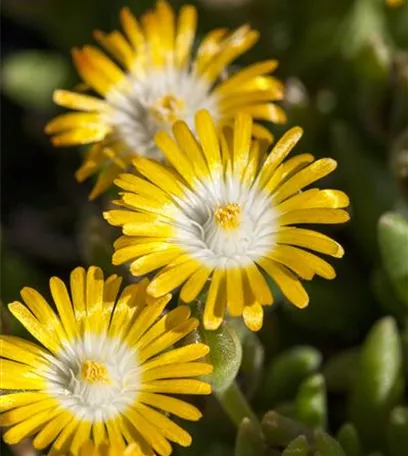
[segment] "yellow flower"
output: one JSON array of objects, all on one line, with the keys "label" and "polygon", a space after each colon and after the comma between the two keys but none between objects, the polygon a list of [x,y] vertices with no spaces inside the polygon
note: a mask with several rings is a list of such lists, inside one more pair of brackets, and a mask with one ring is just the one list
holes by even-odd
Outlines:
[{"label": "yellow flower", "polygon": [[181,306],[161,316],[172,295],[165,295],[155,300],[146,295],[147,280],[127,286],[117,298],[122,279],[114,274],[105,280],[100,268],[90,267],[87,271],[79,267],[72,271],[70,278],[70,294],[62,281],[54,276],[50,281],[50,290],[58,315],[52,309],[38,292],[30,288],[23,288],[21,295],[26,305],[16,302],[9,304],[10,311],[43,346],[12,336],[1,335],[1,366],[0,389],[14,391],[0,397],[1,425],[9,427],[4,434],[5,443],[13,444],[28,436],[35,436],[33,442],[35,448],[42,449],[52,444],[51,454],[68,453],[77,456],[83,443],[91,438],[97,446],[107,439],[118,450],[125,450],[125,443],[137,442],[146,455],[168,455],[172,452],[170,441],[186,446],[191,444],[191,436],[168,417],[167,413],[189,420],[198,420],[202,414],[195,407],[167,394],[211,394],[210,386],[201,380],[190,378],[210,373],[213,368],[208,364],[197,361],[208,353],[209,348],[202,344],[192,344],[176,349],[170,348],[198,326],[198,321],[191,317],[188,306]]},{"label": "yellow flower", "polygon": [[130,272],[137,277],[155,270],[159,270],[147,288],[149,294],[158,298],[181,285],[180,297],[185,302],[190,302],[196,298],[211,277],[203,318],[206,329],[217,329],[221,323],[226,307],[231,316],[243,316],[246,325],[253,330],[259,330],[263,320],[263,305],[272,305],[273,297],[261,269],[273,279],[288,299],[300,308],[305,307],[309,299],[299,279],[310,279],[316,274],[327,279],[335,278],[335,272],[331,265],[303,248],[341,258],[344,252],[339,244],[323,234],[307,229],[295,228],[296,224],[341,223],[349,219],[348,213],[341,209],[349,205],[348,196],[337,190],[302,189],[336,169],[336,162],[328,158],[317,160],[310,154],[302,154],[283,161],[302,135],[300,127],[292,128],[279,140],[264,162],[259,156],[259,142],[251,142],[252,118],[243,112],[236,116],[233,134],[229,130],[218,139],[213,120],[207,111],[199,111],[196,117],[197,141],[184,121],[176,122],[173,128],[174,140],[165,131],[157,134],[155,141],[175,170],[169,169],[156,162],[139,156],[132,162],[139,175],[123,174],[114,182],[124,191],[118,203],[123,209],[107,211],[104,215],[110,224],[122,227],[124,235],[115,242],[114,264],[130,263]]},{"label": "yellow flower", "polygon": [[[277,67],[277,61],[270,60],[257,63],[243,69],[228,78],[224,73],[228,65],[254,45],[258,38],[258,33],[246,25],[231,32],[225,28],[212,30],[203,38],[196,52],[192,50],[195,36],[197,17],[196,9],[190,5],[182,6],[178,17],[166,1],[159,0],[155,8],[142,16],[140,24],[127,8],[122,10],[120,16],[124,34],[118,31],[106,34],[99,31],[95,32],[96,39],[116,61],[111,60],[105,53],[93,46],[85,46],[81,49],[73,49],[73,59],[79,74],[83,80],[99,97],[57,89],[53,98],[57,104],[80,112],[63,114],[50,121],[46,127],[46,132],[51,135],[53,144],[59,146],[94,143],[88,150],[83,164],[76,173],[77,180],[82,181],[98,171],[98,179],[89,199],[95,198],[109,187],[116,176],[128,166],[135,154],[156,159],[163,158],[154,143],[154,134],[160,130],[169,130],[176,119],[183,119],[193,129],[194,115],[200,109],[208,109],[219,124],[230,122],[237,110],[242,109],[258,119],[281,123],[287,119],[283,110],[270,101],[283,99],[283,84],[269,74]],[[271,141],[271,134],[261,125],[257,125],[253,134]]]}]

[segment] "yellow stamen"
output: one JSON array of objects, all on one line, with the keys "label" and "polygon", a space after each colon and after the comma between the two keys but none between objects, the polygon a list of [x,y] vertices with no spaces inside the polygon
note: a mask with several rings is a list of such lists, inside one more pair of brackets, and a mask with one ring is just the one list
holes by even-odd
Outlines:
[{"label": "yellow stamen", "polygon": [[161,122],[173,123],[180,118],[184,111],[185,106],[184,102],[180,100],[173,95],[169,94],[158,99],[155,103],[150,109],[151,112],[154,117]]},{"label": "yellow stamen", "polygon": [[107,384],[111,382],[107,368],[102,364],[97,361],[87,360],[83,362],[81,369],[81,375],[83,380],[91,384],[97,383],[98,382]]},{"label": "yellow stamen", "polygon": [[222,228],[227,229],[234,229],[238,227],[240,223],[240,219],[239,216],[241,212],[241,209],[239,205],[235,203],[228,203],[227,205],[219,208],[215,211],[215,217],[217,222]]}]

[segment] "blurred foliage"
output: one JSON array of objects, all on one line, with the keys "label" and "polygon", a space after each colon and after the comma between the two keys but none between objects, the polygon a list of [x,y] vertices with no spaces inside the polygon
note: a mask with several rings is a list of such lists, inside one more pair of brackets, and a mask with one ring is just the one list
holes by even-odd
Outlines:
[{"label": "blurred foliage", "polygon": [[[238,433],[214,398],[199,399],[205,415],[200,422],[187,425],[194,438],[191,448],[174,450],[176,455],[213,456],[375,456],[405,456],[408,452],[408,407],[407,403],[408,357],[408,4],[390,9],[384,0],[240,0],[199,0],[199,36],[213,28],[250,23],[261,32],[260,42],[240,60],[246,63],[268,58],[279,58],[280,65],[276,74],[286,82],[287,92],[284,103],[289,119],[288,126],[270,128],[277,137],[289,126],[299,124],[306,130],[297,152],[308,151],[318,156],[333,156],[340,167],[326,182],[328,187],[344,189],[351,197],[351,223],[325,230],[345,246],[346,258],[336,261],[337,278],[330,282],[317,279],[305,285],[312,299],[308,308],[301,311],[287,304],[279,293],[277,303],[266,311],[264,327],[258,334],[249,333],[234,320],[229,338],[232,354],[225,351],[217,362],[221,391],[240,368],[236,379],[262,422],[262,430],[248,419],[240,424]],[[46,121],[56,110],[50,101],[53,88],[74,86],[78,81],[70,61],[70,47],[93,42],[92,29],[110,30],[118,26],[119,8],[126,4],[137,14],[152,6],[154,0],[2,0],[2,220],[1,297],[3,304],[19,298],[19,289],[27,284],[47,293],[47,278],[54,274],[66,279],[70,270],[81,262],[98,264],[113,273],[109,260],[113,235],[99,214],[109,201],[108,195],[93,203],[87,202],[87,185],[77,185],[72,175],[82,151],[52,149],[42,131]],[[4,306],[1,311],[2,331],[21,334],[22,328],[13,325]],[[219,333],[203,336],[217,346]],[[229,355],[236,361],[225,368]],[[183,1],[175,0],[170,3],[179,8]]]}]

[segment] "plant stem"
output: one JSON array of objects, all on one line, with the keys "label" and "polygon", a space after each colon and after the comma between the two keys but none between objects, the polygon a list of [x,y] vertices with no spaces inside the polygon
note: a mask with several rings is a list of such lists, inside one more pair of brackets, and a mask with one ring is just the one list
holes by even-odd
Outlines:
[{"label": "plant stem", "polygon": [[236,382],[234,380],[227,389],[221,392],[216,392],[215,394],[219,402],[225,411],[238,428],[242,421],[246,417],[250,419],[254,426],[259,429],[261,428],[260,421],[251,408],[248,402]]}]

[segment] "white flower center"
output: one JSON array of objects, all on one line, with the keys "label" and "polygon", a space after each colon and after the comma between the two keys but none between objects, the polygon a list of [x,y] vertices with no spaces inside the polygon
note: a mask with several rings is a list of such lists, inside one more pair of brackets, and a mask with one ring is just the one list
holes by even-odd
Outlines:
[{"label": "white flower center", "polygon": [[183,214],[177,218],[177,243],[181,245],[194,257],[212,266],[221,267],[244,266],[251,263],[275,246],[276,214],[269,196],[260,191],[255,187],[249,188],[237,179],[228,178],[224,181],[209,182],[205,185],[198,183],[196,192],[186,195],[186,200],[178,201]]},{"label": "white flower center", "polygon": [[198,78],[188,71],[180,71],[170,66],[158,71],[152,71],[143,79],[134,75],[129,75],[130,89],[126,90],[118,88],[111,90],[106,97],[112,109],[105,121],[116,128],[112,140],[119,140],[125,143],[128,148],[125,153],[129,151],[141,155],[147,155],[152,158],[158,158],[162,155],[154,143],[154,136],[157,131],[162,130],[171,131],[172,124],[177,120],[184,120],[190,128],[194,128],[194,117],[196,112],[201,109],[207,109],[217,121],[219,117],[216,98],[211,92],[211,86],[204,80]]},{"label": "white flower center", "polygon": [[66,343],[58,358],[54,358],[50,361],[51,366],[44,374],[47,379],[49,393],[58,399],[63,407],[74,413],[78,418],[93,421],[106,420],[116,415],[133,403],[137,395],[140,384],[139,371],[136,352],[121,341],[94,334],[85,334],[84,339],[75,341],[70,344]]}]

